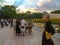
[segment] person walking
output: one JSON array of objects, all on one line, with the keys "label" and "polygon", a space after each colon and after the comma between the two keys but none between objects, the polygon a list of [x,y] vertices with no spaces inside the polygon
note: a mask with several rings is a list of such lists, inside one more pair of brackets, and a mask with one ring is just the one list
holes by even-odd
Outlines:
[{"label": "person walking", "polygon": [[10,21],[10,27],[13,27],[13,18],[11,18]]},{"label": "person walking", "polygon": [[16,33],[16,36],[19,36],[21,32],[20,26],[20,22],[17,18],[16,23],[16,25],[14,29]]},{"label": "person walking", "polygon": [[25,32],[26,22],[24,19],[21,19],[21,35],[24,36],[25,36]]},{"label": "person walking", "polygon": [[28,24],[30,28],[28,29],[30,29],[29,32],[30,34],[32,31],[33,25],[33,21],[30,19],[28,23]]},{"label": "person walking", "polygon": [[5,27],[4,26],[4,19],[2,17],[1,22],[1,28]]},{"label": "person walking", "polygon": [[51,37],[53,37],[51,36],[55,34],[55,32],[53,28],[49,19],[49,15],[46,15],[45,18],[46,18],[46,22],[44,26],[44,29],[42,37],[42,45],[54,45],[54,43]]}]

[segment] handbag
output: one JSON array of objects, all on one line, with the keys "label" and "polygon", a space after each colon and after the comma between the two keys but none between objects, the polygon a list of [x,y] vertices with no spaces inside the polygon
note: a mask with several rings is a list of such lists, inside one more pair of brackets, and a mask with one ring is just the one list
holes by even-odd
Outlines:
[{"label": "handbag", "polygon": [[47,40],[51,39],[51,33],[50,33],[46,31],[45,32],[46,38]]}]

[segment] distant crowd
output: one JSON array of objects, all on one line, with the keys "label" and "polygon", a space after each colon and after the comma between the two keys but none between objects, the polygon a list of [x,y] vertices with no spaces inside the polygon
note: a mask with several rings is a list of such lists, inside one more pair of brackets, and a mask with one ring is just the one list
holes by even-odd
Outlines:
[{"label": "distant crowd", "polygon": [[31,34],[33,26],[33,22],[30,18],[29,21],[27,21],[24,19],[15,19],[9,18],[11,19],[5,19],[1,18],[0,21],[0,28],[4,28],[6,26],[10,26],[12,28],[13,26],[13,29],[16,34],[16,36],[22,35],[20,36],[25,36],[27,32],[27,30],[29,34],[30,32]]}]

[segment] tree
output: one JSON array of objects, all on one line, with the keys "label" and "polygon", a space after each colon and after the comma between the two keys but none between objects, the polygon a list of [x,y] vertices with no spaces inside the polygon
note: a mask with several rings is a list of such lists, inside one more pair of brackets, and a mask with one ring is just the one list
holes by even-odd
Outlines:
[{"label": "tree", "polygon": [[30,14],[32,12],[28,11],[27,10],[26,14]]},{"label": "tree", "polygon": [[50,13],[59,14],[60,14],[60,10],[55,10],[57,11],[53,11]]},{"label": "tree", "polygon": [[38,13],[34,12],[36,13],[21,13],[20,16],[22,18],[30,19],[31,17],[31,19],[38,18],[42,18],[42,13]]},{"label": "tree", "polygon": [[6,15],[6,16],[12,18],[10,17],[15,18],[16,18],[17,14],[16,16],[16,9],[15,11],[16,8],[15,7],[11,5],[10,6],[8,5],[4,5],[6,6],[2,7],[2,9],[1,9],[3,14]]}]

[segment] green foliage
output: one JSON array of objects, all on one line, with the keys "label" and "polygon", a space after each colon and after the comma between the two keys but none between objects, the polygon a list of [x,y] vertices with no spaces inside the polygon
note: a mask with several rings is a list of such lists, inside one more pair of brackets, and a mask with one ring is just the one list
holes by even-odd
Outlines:
[{"label": "green foliage", "polygon": [[56,31],[59,33],[60,33],[60,28]]},{"label": "green foliage", "polygon": [[11,5],[10,6],[8,5],[4,5],[6,6],[2,7],[2,10],[1,8],[3,15],[4,15],[11,18],[12,16],[12,18],[16,18],[17,16],[16,12],[16,8],[15,7]]},{"label": "green foliage", "polygon": [[44,23],[45,21],[45,19],[41,19],[40,18],[36,19],[33,19],[33,22],[38,23]]},{"label": "green foliage", "polygon": [[60,14],[60,10],[55,10],[57,11],[53,11],[50,13],[59,14]]},{"label": "green foliage", "polygon": [[38,18],[42,18],[42,13],[33,13],[27,12],[25,13],[21,13],[20,16],[22,18],[30,19],[31,17],[33,19]]},{"label": "green foliage", "polygon": [[32,13],[29,11],[25,12],[27,13],[16,14],[16,8],[14,6],[5,5],[5,6],[1,8],[3,9],[1,9],[4,16],[5,17],[6,17],[10,18],[8,17],[12,18],[10,17],[15,18],[22,18],[31,19],[29,18],[33,19],[38,18],[42,18],[42,13]]},{"label": "green foliage", "polygon": [[[60,22],[60,18],[53,18],[49,20],[52,22],[50,23],[55,24],[59,24]],[[33,19],[34,22],[39,23],[45,23],[47,21],[44,19]]]}]

